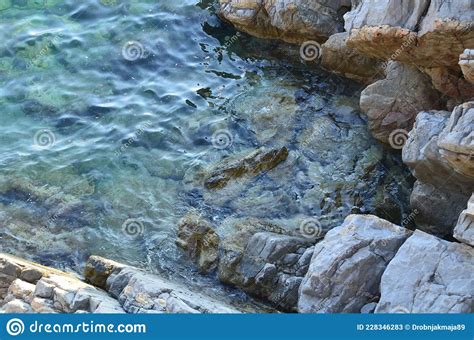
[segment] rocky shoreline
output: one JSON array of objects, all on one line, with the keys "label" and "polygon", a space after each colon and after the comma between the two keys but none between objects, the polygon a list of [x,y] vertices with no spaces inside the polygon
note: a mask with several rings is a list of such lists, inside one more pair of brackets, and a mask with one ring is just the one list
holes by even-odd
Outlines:
[{"label": "rocky shoreline", "polygon": [[[239,288],[251,296],[267,302],[278,311],[305,313],[473,313],[474,307],[474,131],[474,9],[470,0],[447,2],[436,0],[419,0],[411,2],[364,0],[245,0],[220,0],[220,16],[240,30],[260,38],[277,39],[307,47],[311,43],[322,67],[363,84],[359,107],[367,115],[369,128],[377,140],[402,153],[403,161],[416,179],[410,199],[412,213],[397,225],[374,215],[350,214],[341,225],[324,226],[317,219],[309,218],[297,229],[290,229],[256,218],[231,220],[229,231],[224,234],[197,211],[191,211],[179,221],[176,245],[202,275],[216,275],[222,283]],[[6,313],[235,313],[246,311],[163,277],[133,267],[95,256],[87,260],[83,278],[0,253],[0,311]],[[210,169],[197,174],[192,180],[218,200],[219,191],[265,172],[270,174],[292,160],[292,153],[285,147],[262,147],[251,153],[223,160]]]}]

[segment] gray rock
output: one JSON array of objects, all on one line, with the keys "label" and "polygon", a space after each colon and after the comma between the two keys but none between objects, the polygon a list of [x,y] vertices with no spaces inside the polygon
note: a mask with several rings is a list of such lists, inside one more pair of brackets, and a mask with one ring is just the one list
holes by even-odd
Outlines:
[{"label": "gray rock", "polygon": [[462,104],[454,109],[445,127],[438,137],[438,146],[443,157],[451,166],[454,170],[463,175],[470,178],[474,181],[474,101]]},{"label": "gray rock", "polygon": [[467,209],[463,211],[460,215],[456,226],[454,230],[454,237],[460,241],[472,246],[474,246],[474,193],[468,202]]},{"label": "gray rock", "polygon": [[[37,313],[73,313],[77,311],[88,312],[94,312],[90,306],[89,301],[92,297],[97,301],[111,306],[115,306],[115,310],[120,310],[124,312],[117,301],[109,296],[104,292],[97,289],[81,281],[77,278],[69,274],[30,262],[5,254],[0,254],[0,278],[2,293],[0,297],[0,312],[9,312],[28,313],[33,311]],[[27,282],[18,277],[30,280]],[[4,273],[13,274],[14,276],[7,275]]]},{"label": "gray rock", "polygon": [[1,310],[3,313],[10,314],[19,314],[32,313],[32,309],[29,304],[21,300],[17,299],[10,301],[3,306],[2,306]]},{"label": "gray rock", "polygon": [[360,313],[363,314],[370,314],[374,313],[375,310],[377,306],[377,303],[373,302],[367,304],[362,307]]},{"label": "gray rock", "polygon": [[420,112],[417,117],[415,125],[409,136],[402,153],[404,163],[408,166],[418,181],[415,185],[411,198],[412,208],[420,212],[415,217],[415,221],[420,229],[443,236],[451,235],[459,215],[474,190],[474,180],[456,171],[441,151],[439,145],[439,137],[446,128],[450,113],[445,111],[430,111],[428,112]]},{"label": "gray rock", "polygon": [[[146,273],[136,268],[120,264],[115,268],[109,268],[112,270],[106,270],[109,274],[106,281],[106,289],[113,297],[117,298],[120,304],[127,313],[151,313],[164,312],[171,313],[175,312],[204,313],[239,313],[236,309],[205,295],[195,292],[181,285],[152,274]],[[100,269],[106,267],[101,262],[101,257],[94,257],[93,261],[87,264],[91,267],[95,266]],[[101,303],[99,306],[95,298],[90,304],[100,309],[103,308]],[[109,264],[115,263],[104,258],[103,261]],[[88,273],[94,273],[94,270],[89,270]]]},{"label": "gray rock", "polygon": [[463,73],[465,79],[472,83],[474,83],[474,49],[465,49],[463,53],[462,55],[461,53],[459,60],[459,64]]},{"label": "gray rock", "polygon": [[304,278],[299,290],[298,311],[302,313],[359,313],[362,307],[378,296],[380,279],[385,269],[401,245],[411,235],[410,231],[374,216],[368,215],[349,215],[342,225],[330,230],[322,241],[316,244],[308,272]]},{"label": "gray rock", "polygon": [[474,249],[467,245],[445,241],[421,231],[416,231],[403,245],[388,266],[382,277],[381,284],[381,297],[376,309],[375,313],[388,313],[402,311],[409,313],[472,313],[474,304],[473,296],[474,292],[474,282],[471,277],[474,270]]},{"label": "gray rock", "polygon": [[418,113],[423,110],[432,109],[436,107],[436,103],[440,95],[433,87],[429,78],[414,67],[401,64],[397,62],[390,62],[387,67],[385,79],[376,82],[365,88],[361,94],[360,101],[360,106],[363,112],[367,114],[369,127],[374,137],[384,143],[391,145],[393,148],[400,149],[404,145],[400,145],[394,138],[395,131],[399,129],[410,131]]},{"label": "gray rock", "polygon": [[416,181],[410,198],[410,204],[413,210],[418,212],[414,214],[414,220],[418,228],[429,233],[441,236],[446,236],[451,235],[459,215],[465,206],[469,196],[452,189],[448,186],[436,186],[419,181]]},{"label": "gray rock", "polygon": [[53,297],[54,287],[54,285],[48,283],[43,280],[40,280],[36,285],[34,295],[38,297],[43,298],[49,299]]},{"label": "gray rock", "polygon": [[296,309],[299,285],[308,267],[313,248],[310,241],[301,237],[297,237],[267,232],[257,232],[248,238],[247,244],[239,249],[227,240],[221,250],[221,259],[219,265],[219,278],[225,283],[234,285],[255,296],[267,299],[279,308],[288,311],[292,311]]}]

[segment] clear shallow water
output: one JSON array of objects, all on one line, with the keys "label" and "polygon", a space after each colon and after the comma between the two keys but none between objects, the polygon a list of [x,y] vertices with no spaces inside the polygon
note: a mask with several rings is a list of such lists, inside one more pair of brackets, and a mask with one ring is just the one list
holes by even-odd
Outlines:
[{"label": "clear shallow water", "polygon": [[[0,102],[2,122],[0,128],[0,202],[1,250],[61,268],[79,271],[88,255],[100,255],[177,277],[194,280],[200,285],[217,286],[214,278],[198,277],[174,243],[177,220],[193,208],[212,221],[221,235],[231,232],[233,220],[249,218],[267,219],[294,231],[309,217],[318,217],[325,229],[335,226],[350,212],[374,213],[398,223],[406,211],[409,183],[397,157],[388,154],[372,139],[358,110],[358,86],[299,60],[297,47],[258,40],[236,32],[216,19],[211,1],[133,1],[107,0],[97,1],[13,0],[13,5],[0,11]],[[200,180],[205,169],[227,156],[251,151],[259,146],[283,146],[290,149],[289,159],[275,169],[256,178],[236,181],[219,191],[205,191]]]}]

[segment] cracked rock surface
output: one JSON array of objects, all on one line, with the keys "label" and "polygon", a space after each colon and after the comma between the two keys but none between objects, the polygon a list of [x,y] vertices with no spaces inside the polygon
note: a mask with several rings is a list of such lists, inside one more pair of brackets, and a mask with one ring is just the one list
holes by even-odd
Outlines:
[{"label": "cracked rock surface", "polygon": [[474,249],[468,245],[445,241],[421,231],[416,232],[404,243],[388,266],[382,277],[381,284],[381,297],[375,312],[380,313],[400,312],[409,313],[472,313],[474,304],[473,296],[474,292],[474,281],[471,276],[474,271]]},{"label": "cracked rock surface", "polygon": [[0,311],[7,313],[121,313],[125,312],[117,301],[104,292],[81,281],[77,278],[69,274],[33,263],[5,254],[0,254]]},{"label": "cracked rock surface", "polygon": [[[86,278],[92,285],[96,283],[95,278],[106,278],[106,282],[105,289],[110,295],[118,300],[120,304],[127,313],[239,313],[236,309],[212,298],[193,291],[180,284],[166,280],[156,275],[145,272],[133,267],[128,266],[96,256],[92,256],[87,263]],[[102,271],[106,267],[106,272]],[[99,283],[104,282],[100,279]]]},{"label": "cracked rock surface", "polygon": [[411,231],[371,215],[349,215],[342,225],[329,231],[321,242],[316,244],[308,271],[299,289],[298,312],[303,313],[357,313],[367,304],[379,295],[379,287],[380,279],[386,267],[404,241],[409,237]]},{"label": "cracked rock surface", "polygon": [[460,214],[459,219],[456,226],[454,230],[454,237],[458,240],[467,244],[474,247],[474,193],[468,202],[467,209]]}]

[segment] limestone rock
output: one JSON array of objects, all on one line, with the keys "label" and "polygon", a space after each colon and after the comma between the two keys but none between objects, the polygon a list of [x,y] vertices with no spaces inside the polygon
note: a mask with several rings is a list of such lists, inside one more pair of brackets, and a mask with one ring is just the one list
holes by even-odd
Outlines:
[{"label": "limestone rock", "polygon": [[474,304],[473,296],[474,292],[474,282],[471,277],[474,270],[474,249],[467,245],[445,241],[420,231],[416,232],[404,243],[388,266],[382,277],[381,284],[381,297],[376,309],[375,313],[388,313],[400,311],[412,313],[472,313]]},{"label": "limestone rock", "polygon": [[239,178],[245,175],[257,175],[262,172],[270,170],[274,168],[288,157],[288,149],[285,147],[269,149],[263,147],[241,158],[226,159],[214,166],[205,177],[205,186],[209,189],[216,189],[224,187],[231,179]]},{"label": "limestone rock", "polygon": [[380,60],[363,54],[347,46],[347,39],[349,35],[347,32],[333,34],[322,46],[321,59],[321,64],[324,68],[342,75],[347,78],[363,83],[376,80],[384,75]]},{"label": "limestone rock", "polygon": [[351,33],[347,45],[371,56],[386,60],[394,60],[420,67],[430,76],[436,89],[449,96],[463,100],[471,99],[474,94],[474,86],[463,78],[459,64],[459,56],[467,46],[472,48],[474,36],[472,26],[474,11],[471,0],[460,0],[451,2],[422,0],[401,3],[396,0],[383,1],[371,0],[362,0],[353,10],[345,15],[346,23],[345,30]]},{"label": "limestone rock", "polygon": [[467,102],[455,108],[442,132],[440,134],[438,141],[438,145],[443,158],[447,160],[452,168],[464,176],[469,177],[474,181],[474,102]]},{"label": "limestone rock", "polygon": [[397,149],[398,144],[391,140],[393,132],[400,129],[410,132],[417,114],[423,110],[432,109],[439,97],[439,93],[433,89],[429,78],[414,67],[395,62],[390,62],[387,67],[386,72],[386,78],[378,81],[370,85],[361,93],[360,102],[360,106],[363,112],[367,114],[369,127],[374,137],[384,143],[390,144]]},{"label": "limestone rock", "polygon": [[349,215],[342,225],[329,231],[321,242],[316,244],[308,271],[299,289],[298,311],[302,313],[359,313],[362,307],[378,296],[380,279],[385,269],[402,244],[411,235],[410,231],[374,216],[368,215]]},{"label": "limestone rock", "polygon": [[106,281],[114,269],[120,268],[124,266],[117,262],[100,258],[102,257],[90,256],[86,264],[85,271],[84,277],[85,276],[88,282],[97,287],[104,289],[106,289]]},{"label": "limestone rock", "polygon": [[219,241],[219,237],[210,224],[197,214],[191,213],[183,217],[178,224],[178,238],[176,242],[178,246],[185,250],[192,259],[195,260],[198,268],[202,273],[207,273],[213,270],[217,267]]},{"label": "limestone rock", "polygon": [[349,10],[351,5],[351,0],[335,0],[331,1],[317,0],[298,0],[294,1],[284,0],[220,0],[220,16],[230,22],[238,29],[258,37],[279,39],[293,43],[299,43],[309,40],[323,41],[333,34],[342,31],[342,15]]},{"label": "limestone rock", "polygon": [[[172,282],[155,275],[144,272],[136,268],[120,264],[117,267],[107,271],[108,275],[106,280],[106,289],[109,294],[118,300],[120,304],[127,313],[172,313],[176,312],[197,313],[239,313],[236,309],[205,295],[195,292],[177,283]],[[88,264],[90,267],[95,266],[99,269],[107,267],[100,263],[102,261],[109,264],[114,262],[98,257],[94,257],[93,261]],[[94,273],[91,269],[88,273]]]},{"label": "limestone rock", "polygon": [[454,230],[454,237],[460,241],[472,246],[474,246],[474,193],[470,199],[468,203],[467,209],[460,214],[458,222]]},{"label": "limestone rock", "polygon": [[[464,209],[469,198],[474,190],[474,180],[456,171],[451,164],[445,157],[439,146],[439,137],[448,125],[447,124],[450,113],[445,111],[419,112],[413,130],[410,132],[402,153],[404,162],[410,169],[418,181],[415,186],[411,198],[411,207],[419,212],[414,219],[420,229],[442,236],[452,235],[453,229],[460,213]],[[450,145],[447,141],[456,139],[455,134],[459,131],[465,135],[465,130],[461,126],[447,129],[444,138],[446,147],[456,150],[456,148]],[[457,118],[452,121],[462,121]],[[456,126],[455,123],[449,126]]]},{"label": "limestone rock", "polygon": [[[64,313],[85,312],[91,313],[96,311],[97,306],[104,304],[115,307],[115,310],[124,313],[118,302],[103,292],[81,281],[77,278],[69,274],[5,254],[0,254],[0,281],[1,285],[0,304],[0,312],[11,313],[27,313],[31,312],[42,313]],[[100,302],[93,306],[89,303],[92,298]]]},{"label": "limestone rock", "polygon": [[465,79],[472,83],[474,83],[474,49],[466,49],[462,55],[461,53],[459,60],[459,64],[463,73]]},{"label": "limestone rock", "polygon": [[308,268],[313,249],[309,240],[303,238],[269,232],[257,232],[250,237],[243,249],[231,248],[232,244],[227,243],[221,251],[222,255],[219,267],[220,278],[223,282],[234,285],[255,296],[267,299],[279,308],[288,311],[295,311],[297,302],[298,289],[302,279]]}]

